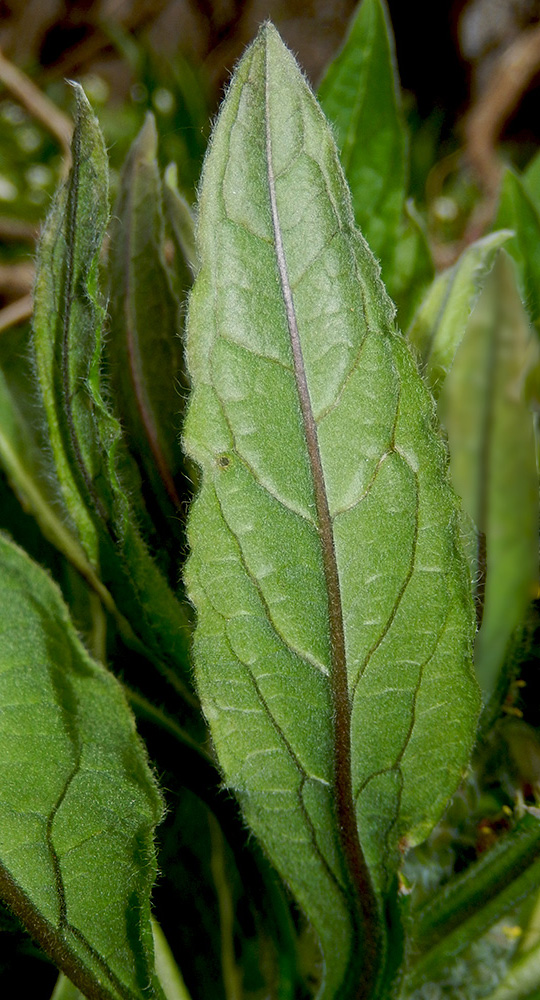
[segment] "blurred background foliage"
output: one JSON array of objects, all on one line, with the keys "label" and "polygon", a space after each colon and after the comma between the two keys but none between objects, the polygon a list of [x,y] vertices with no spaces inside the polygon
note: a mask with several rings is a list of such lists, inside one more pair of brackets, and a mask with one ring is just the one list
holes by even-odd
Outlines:
[{"label": "blurred background foliage", "polygon": [[[0,3],[0,366],[21,384],[20,402],[31,425],[34,417],[23,386],[30,381],[28,350],[36,238],[57,184],[66,173],[73,98],[66,79],[81,81],[103,128],[111,163],[112,202],[116,196],[122,165],[149,109],[154,113],[158,130],[160,167],[176,162],[179,189],[192,204],[211,123],[234,64],[265,18],[271,17],[315,86],[344,38],[355,4],[349,0],[215,0],[84,0],[14,0]],[[424,224],[437,271],[453,265],[465,248],[488,231],[495,217],[503,161],[523,170],[540,147],[540,0],[448,0],[430,5],[388,0],[410,139],[409,193]],[[155,897],[169,941],[178,943],[181,967],[190,989],[199,984],[201,995],[235,1000],[235,968],[249,969],[245,996],[261,997],[265,984],[257,978],[266,941],[270,966],[276,941],[296,934],[310,967],[315,945],[298,914],[282,911],[278,928],[260,918],[267,900],[267,913],[279,912],[279,894],[255,846],[233,856],[222,833],[230,827],[238,836],[238,816],[200,760],[187,760],[180,786],[177,767],[168,765],[178,748],[140,712],[138,724],[167,793],[170,813],[160,832],[162,867],[170,877],[158,884]],[[538,613],[535,604],[517,640],[514,659],[519,665],[505,698],[506,754],[501,758],[495,745],[485,745],[475,772],[432,842],[409,860],[409,878],[430,877],[430,859],[437,854],[437,878],[441,878],[441,858],[447,858],[448,872],[462,870],[507,828],[517,793],[532,798],[540,787],[540,702]],[[0,985],[8,992],[38,989],[38,996],[49,995],[57,973],[6,911],[0,907]],[[58,552],[44,540],[33,519],[23,512],[0,472],[0,524],[54,574],[70,597],[76,615],[78,578]],[[485,964],[513,944],[499,929]],[[521,719],[520,739],[528,738],[527,753],[512,753],[518,737],[507,722]],[[123,651],[119,639],[110,660],[121,664]],[[291,951],[285,943],[277,960],[285,963]],[[216,798],[220,800],[220,827],[214,820]],[[452,983],[438,995],[454,995]],[[208,789],[208,803],[199,796],[201,788]],[[218,969],[228,969],[224,987]]]}]

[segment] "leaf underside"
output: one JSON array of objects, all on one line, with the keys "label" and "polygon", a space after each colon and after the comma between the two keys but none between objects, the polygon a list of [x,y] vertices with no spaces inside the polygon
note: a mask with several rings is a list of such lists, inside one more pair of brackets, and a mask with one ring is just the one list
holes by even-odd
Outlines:
[{"label": "leaf underside", "polygon": [[[455,539],[456,502],[447,484],[444,451],[433,426],[432,404],[402,340],[394,331],[392,309],[367,246],[354,227],[350,199],[326,121],[291,56],[271,26],[265,26],[239,66],[218,120],[204,171],[199,210],[198,240],[201,269],[191,298],[188,329],[188,362],[194,388],[185,431],[187,449],[203,468],[203,486],[191,512],[187,583],[198,612],[195,649],[197,683],[226,781],[237,794],[246,817],[318,931],[326,960],[322,996],[367,995],[369,954],[369,892],[384,893],[397,867],[399,845],[417,843],[428,833],[457,784],[468,757],[478,711],[478,697],[470,662],[472,615],[466,569]],[[370,871],[366,885],[362,854]]]},{"label": "leaf underside", "polygon": [[10,542],[0,536],[0,594],[2,649],[0,672],[0,759],[3,778],[0,793],[0,892],[59,967],[92,1000],[133,1000],[160,995],[154,981],[149,897],[156,871],[153,832],[162,815],[162,803],[118,681],[90,658],[77,637],[57,589],[43,571]]}]

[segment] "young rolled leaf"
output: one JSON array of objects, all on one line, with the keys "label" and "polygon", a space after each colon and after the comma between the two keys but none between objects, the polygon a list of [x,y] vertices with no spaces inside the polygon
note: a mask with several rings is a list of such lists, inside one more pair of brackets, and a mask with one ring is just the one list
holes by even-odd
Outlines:
[{"label": "young rolled leaf", "polygon": [[153,832],[162,815],[162,802],[119,683],[90,657],[78,639],[58,590],[43,570],[5,538],[0,537],[0,609],[3,653],[0,674],[0,758],[3,777],[0,793],[0,892],[37,941],[89,1000],[138,1000],[162,997],[154,975],[149,898],[156,872]]},{"label": "young rolled leaf", "polygon": [[479,533],[476,579],[479,605],[483,604],[482,626],[476,640],[475,663],[478,678],[487,698],[493,694],[511,635],[520,622],[527,605],[533,598],[535,582],[538,578],[538,488],[533,421],[525,390],[527,375],[538,362],[538,346],[516,288],[513,263],[501,249],[468,324],[443,387],[439,402],[441,416],[448,433],[452,481]]},{"label": "young rolled leaf", "polygon": [[48,426],[50,447],[66,511],[92,565],[97,568],[99,561],[99,544],[98,533],[89,509],[81,499],[82,491],[91,492],[96,503],[95,482],[102,471],[103,461],[92,420],[88,421],[89,402],[87,386],[92,366],[96,363],[95,348],[104,319],[104,308],[98,294],[99,255],[108,216],[108,167],[104,143],[96,121],[79,87],[77,92],[78,118],[72,143],[73,166],[67,183],[60,188],[41,237],[38,269],[34,293],[34,344],[37,369]]},{"label": "young rolled leaf", "polygon": [[246,818],[315,927],[326,959],[321,998],[372,996],[384,962],[380,910],[396,872],[400,849],[423,840],[441,813],[466,765],[478,713],[478,695],[470,660],[473,620],[467,573],[456,535],[456,501],[447,483],[444,450],[433,424],[433,406],[403,341],[394,328],[392,306],[379,279],[377,265],[354,224],[351,203],[329,127],[294,60],[271,25],[265,26],[239,65],[218,119],[204,170],[199,206],[198,247],[201,266],[190,301],[187,358],[194,388],[185,429],[187,450],[203,469],[203,484],[190,516],[187,585],[198,612],[194,654],[198,686],[226,782],[237,794]]},{"label": "young rolled leaf", "polygon": [[[125,457],[119,422],[105,406],[101,388],[101,330],[104,313],[98,282],[99,257],[108,217],[107,200],[108,165],[101,131],[81,88],[76,88],[78,111],[73,144],[73,167],[66,185],[60,190],[45,227],[40,248],[35,296],[34,345],[37,372],[43,397],[53,461],[65,507],[89,561],[111,591],[117,605],[140,640],[169,671],[172,679],[188,672],[188,623],[185,611],[165,581],[141,536],[120,470],[124,471]],[[173,384],[175,373],[169,370],[165,374]]]},{"label": "young rolled leaf", "polygon": [[161,497],[161,505],[173,530],[181,504],[181,452],[178,446],[178,421],[182,402],[177,382],[182,366],[183,350],[179,335],[179,304],[172,291],[164,256],[164,231],[162,211],[161,181],[157,159],[157,135],[153,117],[149,115],[129,154],[122,172],[118,197],[112,215],[109,252],[110,298],[110,327],[106,350],[111,361],[111,379],[123,418],[128,445],[143,470],[143,482],[147,483],[152,498]]},{"label": "young rolled leaf", "polygon": [[416,314],[408,332],[408,339],[417,351],[424,375],[433,394],[437,399],[464,334],[468,320],[482,289],[487,276],[492,267],[497,251],[513,236],[510,230],[504,230],[485,237],[470,245],[459,258],[455,265],[435,279]]},{"label": "young rolled leaf", "polygon": [[318,90],[318,96],[324,111],[334,127],[342,165],[351,190],[355,219],[374,254],[381,262],[383,279],[392,295],[395,276],[394,254],[403,212],[406,192],[406,140],[399,99],[392,33],[384,0],[361,0],[343,48],[328,68]]}]

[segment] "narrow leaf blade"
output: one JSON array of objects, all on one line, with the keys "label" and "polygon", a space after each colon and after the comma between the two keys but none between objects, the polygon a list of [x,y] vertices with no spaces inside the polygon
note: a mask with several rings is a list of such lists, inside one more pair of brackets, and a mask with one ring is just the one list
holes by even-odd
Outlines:
[{"label": "narrow leaf blade", "polygon": [[[198,269],[197,254],[195,242],[195,223],[192,212],[186,200],[179,190],[178,185],[176,164],[170,163],[165,171],[163,187],[165,210],[172,232],[178,258],[186,264],[194,277]],[[179,276],[181,286],[185,281],[187,276],[182,267]]]},{"label": "narrow leaf blade", "polygon": [[513,229],[515,236],[508,242],[507,251],[517,263],[519,285],[522,299],[533,323],[538,327],[540,323],[540,215],[522,179],[511,170],[507,168],[503,178],[498,209],[494,223],[494,229]]},{"label": "narrow leaf blade", "polygon": [[0,799],[0,891],[37,940],[87,997],[98,1000],[133,1000],[160,995],[154,979],[149,897],[156,872],[153,832],[162,814],[162,802],[119,684],[106,670],[90,659],[75,632],[57,588],[37,565],[5,538],[0,538],[0,606],[4,639],[0,685],[1,691],[0,744],[3,778]]},{"label": "narrow leaf blade", "polygon": [[395,247],[394,262],[394,274],[391,285],[392,297],[396,304],[398,321],[401,329],[406,330],[422,300],[424,295],[434,276],[434,268],[426,234],[422,222],[418,217],[411,202],[405,204],[405,214]]},{"label": "narrow leaf blade", "polygon": [[94,492],[94,482],[101,470],[102,460],[93,437],[81,432],[88,409],[86,382],[89,377],[96,337],[104,318],[103,305],[96,294],[97,274],[102,238],[108,216],[108,168],[105,147],[97,122],[81,92],[77,91],[78,113],[73,140],[73,166],[67,183],[60,188],[41,237],[38,268],[34,296],[34,348],[43,401],[47,418],[51,451],[66,509],[83,547],[94,567],[98,565],[98,534],[87,506],[81,499],[85,492]]},{"label": "narrow leaf blade", "polygon": [[[524,390],[527,374],[538,361],[538,347],[516,288],[513,266],[505,252],[501,250],[471,317],[440,397],[440,413],[448,433],[452,481],[480,535],[477,580],[481,588],[485,574],[485,593],[482,625],[476,641],[475,662],[478,678],[487,698],[493,693],[511,634],[518,625],[533,594],[538,574],[538,488],[533,421]],[[485,539],[485,567],[482,552],[484,535]]]},{"label": "narrow leaf blade", "polygon": [[[119,422],[104,403],[101,385],[101,339],[104,310],[98,279],[99,256],[108,219],[107,200],[108,169],[103,138],[96,120],[81,88],[76,88],[78,111],[73,150],[73,168],[66,186],[61,189],[46,224],[40,248],[34,332],[36,366],[43,397],[54,465],[65,507],[89,561],[109,589],[121,613],[126,617],[139,640],[151,651],[157,663],[165,666],[168,675],[191,700],[181,676],[187,677],[189,669],[189,615],[174,594],[151,555],[139,528],[126,485],[126,456]],[[176,373],[167,371],[173,385]]]},{"label": "narrow leaf blade", "polygon": [[424,374],[434,396],[438,398],[445,379],[464,334],[468,320],[482,289],[487,276],[492,267],[497,252],[512,236],[511,230],[502,230],[479,240],[467,248],[452,268],[437,277],[429,289],[416,314],[408,332],[408,339],[418,352]]},{"label": "narrow leaf blade", "polygon": [[380,0],[361,0],[343,48],[328,68],[319,88],[319,97],[323,110],[333,124],[344,170],[350,187],[356,221],[374,254],[381,262],[383,278],[392,295],[396,271],[394,254],[405,202],[406,186],[406,139],[399,101],[392,33],[385,4]]},{"label": "narrow leaf blade", "polygon": [[354,225],[350,200],[327,123],[293,59],[271,26],[266,26],[241,62],[218,120],[206,162],[200,198],[198,240],[201,265],[189,305],[188,360],[194,388],[185,431],[188,451],[203,468],[203,486],[190,515],[189,589],[198,612],[195,651],[198,686],[225,779],[238,796],[247,819],[317,929],[326,961],[321,996],[371,996],[382,962],[378,908],[396,873],[400,846],[420,841],[439,817],[465,766],[476,724],[478,695],[470,664],[472,617],[467,571],[456,539],[456,502],[445,479],[445,454],[433,426],[432,404],[403,341],[394,331],[392,307],[378,278],[378,267]]},{"label": "narrow leaf blade", "polygon": [[144,473],[143,479],[149,483],[151,496],[163,496],[161,504],[172,525],[181,505],[181,452],[177,444],[181,402],[177,380],[181,371],[183,351],[178,330],[179,305],[172,291],[164,258],[164,237],[161,198],[161,181],[157,159],[157,134],[153,118],[149,115],[130,151],[122,172],[118,197],[112,215],[109,254],[110,294],[110,327],[106,350],[111,360],[111,379],[123,418],[128,444]]}]

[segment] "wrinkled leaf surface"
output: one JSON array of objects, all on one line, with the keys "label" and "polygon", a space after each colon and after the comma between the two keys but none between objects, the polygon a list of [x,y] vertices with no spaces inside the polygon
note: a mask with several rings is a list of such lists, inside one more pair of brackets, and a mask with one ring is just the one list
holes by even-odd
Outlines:
[{"label": "wrinkled leaf surface", "polygon": [[140,1000],[161,995],[154,981],[149,898],[156,871],[153,832],[162,814],[162,803],[119,683],[88,655],[77,636],[58,591],[42,569],[5,538],[0,538],[0,625],[3,651],[0,673],[0,755],[3,775],[0,793],[0,892],[38,941],[58,965],[90,1000]]},{"label": "wrinkled leaf surface", "polygon": [[[108,170],[103,138],[82,90],[77,88],[78,113],[73,146],[73,168],[67,183],[60,191],[44,229],[41,245],[35,298],[34,343],[37,371],[43,397],[54,466],[65,506],[87,556],[110,589],[117,604],[139,638],[169,671],[171,679],[188,670],[188,624],[184,610],[153,561],[142,537],[127,493],[130,483],[119,422],[105,405],[101,388],[101,333],[104,311],[98,283],[99,258],[108,217],[107,198]],[[174,381],[175,372],[168,370],[167,377]]]},{"label": "wrinkled leaf surface", "polygon": [[289,52],[271,26],[264,28],[238,68],[216,126],[206,163],[199,205],[198,247],[201,265],[189,306],[188,361],[194,389],[185,430],[187,449],[203,468],[203,486],[191,512],[188,586],[198,612],[195,651],[198,686],[226,782],[237,794],[245,815],[318,932],[326,961],[321,997],[369,996],[381,961],[377,909],[395,874],[401,847],[421,841],[439,817],[465,766],[476,722],[478,698],[470,661],[472,614],[467,571],[456,537],[456,502],[446,480],[444,450],[433,423],[432,403],[393,320],[393,312],[370,251],[354,226],[351,204],[329,127]]}]

